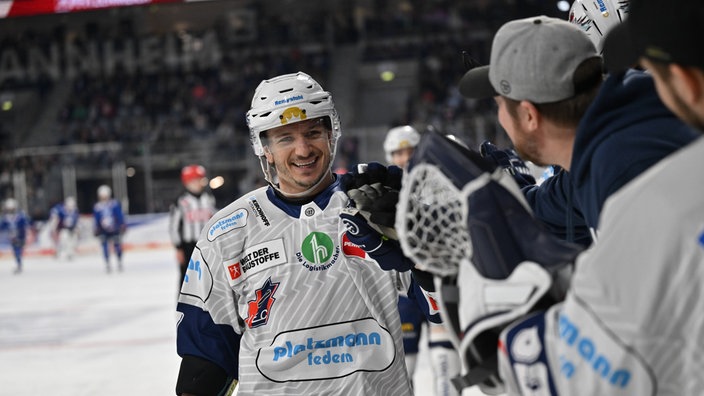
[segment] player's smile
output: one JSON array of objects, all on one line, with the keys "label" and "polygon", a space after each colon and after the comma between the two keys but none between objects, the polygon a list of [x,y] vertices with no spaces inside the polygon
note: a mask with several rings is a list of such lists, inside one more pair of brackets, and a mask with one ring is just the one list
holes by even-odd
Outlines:
[{"label": "player's smile", "polygon": [[305,163],[298,162],[294,162],[293,165],[296,167],[306,169],[310,169],[314,167],[314,166],[317,162],[317,158]]}]

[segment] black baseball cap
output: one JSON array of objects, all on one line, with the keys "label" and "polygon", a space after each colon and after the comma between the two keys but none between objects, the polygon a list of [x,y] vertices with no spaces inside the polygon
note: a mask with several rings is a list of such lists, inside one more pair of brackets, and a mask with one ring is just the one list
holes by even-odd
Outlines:
[{"label": "black baseball cap", "polygon": [[606,67],[611,72],[617,72],[636,65],[640,56],[662,63],[675,63],[685,66],[692,66],[704,69],[704,48],[702,42],[704,38],[704,0],[631,0],[628,16],[625,21],[611,30],[605,39],[603,55]]}]

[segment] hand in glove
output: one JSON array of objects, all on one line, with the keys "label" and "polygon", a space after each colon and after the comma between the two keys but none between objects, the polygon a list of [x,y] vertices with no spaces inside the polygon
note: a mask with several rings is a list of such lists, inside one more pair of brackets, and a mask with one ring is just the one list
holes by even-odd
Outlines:
[{"label": "hand in glove", "polygon": [[480,153],[483,158],[491,159],[493,161],[500,167],[506,170],[516,181],[520,188],[527,186],[536,184],[536,181],[525,162],[520,158],[514,150],[510,149],[502,150],[489,141],[484,141],[480,146]]},{"label": "hand in glove", "polygon": [[370,224],[374,229],[393,239],[397,239],[396,233],[394,229],[396,210],[403,171],[399,167],[393,166],[386,167],[381,164],[373,162],[368,164],[360,164],[354,171],[342,176],[341,185],[355,205],[359,212]]},{"label": "hand in glove", "polygon": [[398,242],[390,239],[373,228],[356,208],[346,208],[340,213],[343,223],[347,229],[346,233],[349,240],[364,250],[372,258],[377,261],[380,267],[385,270],[407,271],[413,267],[412,261],[404,256]]},{"label": "hand in glove", "polygon": [[346,191],[357,188],[364,185],[370,185],[375,183],[379,183],[392,189],[399,190],[401,186],[402,173],[402,169],[393,165],[387,167],[377,162],[371,162],[367,164],[360,164],[352,171],[342,176],[342,187]]}]

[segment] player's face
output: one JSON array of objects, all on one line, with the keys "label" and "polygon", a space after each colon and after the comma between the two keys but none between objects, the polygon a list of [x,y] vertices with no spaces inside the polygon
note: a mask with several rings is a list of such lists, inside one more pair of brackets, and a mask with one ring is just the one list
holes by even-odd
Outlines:
[{"label": "player's face", "polygon": [[407,164],[411,157],[414,151],[414,147],[407,147],[392,152],[391,155],[392,163],[400,168],[404,168]]},{"label": "player's face", "polygon": [[682,92],[686,90],[685,82],[680,79],[680,74],[675,73],[671,73],[667,76],[662,75],[654,64],[646,58],[641,58],[641,64],[650,71],[653,76],[658,94],[665,105],[676,115],[686,123],[700,130],[704,131],[704,109],[699,114],[688,104],[683,96]]},{"label": "player's face", "polygon": [[[268,162],[275,167],[279,180],[279,189],[283,192],[289,194],[295,194],[307,191],[325,177],[332,179],[330,167],[331,157],[331,132],[325,125],[322,119],[318,118],[271,129],[266,134],[265,154]],[[324,189],[330,183],[321,183],[318,190]],[[317,190],[310,193],[317,193]]]},{"label": "player's face", "polygon": [[540,166],[546,166],[542,160],[538,149],[538,145],[532,135],[529,135],[523,127],[522,123],[508,111],[506,100],[500,96],[494,97],[498,107],[498,118],[499,122],[506,132],[514,147],[519,156],[524,160],[530,161]]}]

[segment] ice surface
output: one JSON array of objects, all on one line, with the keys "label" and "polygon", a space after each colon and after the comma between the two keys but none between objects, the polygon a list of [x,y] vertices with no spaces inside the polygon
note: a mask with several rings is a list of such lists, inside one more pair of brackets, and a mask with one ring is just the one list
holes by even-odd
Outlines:
[{"label": "ice surface", "polygon": [[4,256],[0,261],[0,376],[4,379],[0,395],[68,395],[173,395],[179,359],[175,351],[175,308],[179,275],[172,250],[163,248],[156,250],[135,250],[124,252],[125,271],[106,274],[102,258],[98,253],[78,256],[71,262],[59,261],[50,256],[35,256],[26,258],[23,274],[13,276],[14,262],[10,256]]}]

